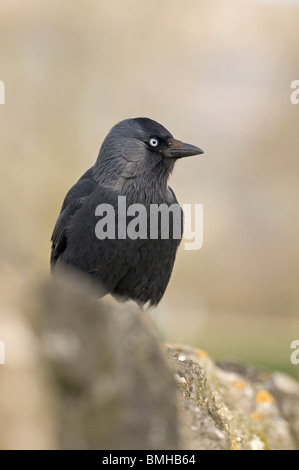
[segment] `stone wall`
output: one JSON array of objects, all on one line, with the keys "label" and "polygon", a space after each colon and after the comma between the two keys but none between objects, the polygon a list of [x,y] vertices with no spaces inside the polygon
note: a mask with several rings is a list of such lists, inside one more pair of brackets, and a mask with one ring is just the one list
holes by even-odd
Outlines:
[{"label": "stone wall", "polygon": [[147,314],[129,306],[112,307],[98,301],[80,279],[62,279],[40,283],[25,293],[22,300],[5,304],[0,324],[6,351],[6,363],[1,365],[0,418],[5,425],[0,431],[0,449],[237,449],[299,449],[299,384],[294,380],[278,372],[272,373],[234,362],[215,363],[204,351],[184,345],[164,345]]}]

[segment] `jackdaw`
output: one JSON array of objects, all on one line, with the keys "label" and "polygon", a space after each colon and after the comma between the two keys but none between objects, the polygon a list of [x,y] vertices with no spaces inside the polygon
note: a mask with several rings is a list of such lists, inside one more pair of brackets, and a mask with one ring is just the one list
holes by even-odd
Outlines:
[{"label": "jackdaw", "polygon": [[[51,266],[52,273],[57,272],[59,267],[72,269],[87,275],[92,284],[98,288],[100,297],[108,292],[121,301],[132,299],[141,307],[147,303],[151,308],[159,303],[167,287],[172,271],[178,246],[182,237],[182,230],[175,230],[174,224],[182,225],[183,214],[174,193],[167,183],[177,159],[204,153],[200,148],[175,139],[170,132],[157,122],[147,118],[125,119],[115,125],[104,139],[94,166],[89,169],[68,192],[65,198],[52,235]],[[154,209],[168,208],[169,220],[168,237],[163,232],[162,211],[158,211],[158,229],[150,226],[152,220],[150,216]],[[145,218],[132,219],[140,210],[141,204],[146,212]],[[98,235],[96,228],[98,221],[102,221],[102,232]],[[179,223],[174,211],[169,210],[172,207],[179,207]],[[119,196],[122,196],[123,208],[119,209]],[[102,233],[105,225],[106,235]]]}]

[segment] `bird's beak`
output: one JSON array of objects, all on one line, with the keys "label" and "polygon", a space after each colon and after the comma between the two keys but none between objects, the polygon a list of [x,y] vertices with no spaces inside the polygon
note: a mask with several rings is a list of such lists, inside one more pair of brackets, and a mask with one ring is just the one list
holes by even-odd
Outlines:
[{"label": "bird's beak", "polygon": [[167,155],[172,158],[180,158],[185,157],[202,154],[205,153],[200,148],[190,144],[184,143],[180,141],[173,138],[168,140],[168,144],[169,142],[169,148],[167,152]]}]

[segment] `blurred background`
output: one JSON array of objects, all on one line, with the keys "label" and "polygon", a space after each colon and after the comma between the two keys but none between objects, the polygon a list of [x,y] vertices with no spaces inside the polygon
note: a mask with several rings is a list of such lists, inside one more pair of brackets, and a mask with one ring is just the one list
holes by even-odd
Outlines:
[{"label": "blurred background", "polygon": [[9,289],[18,298],[20,285],[26,281],[49,275],[50,236],[66,192],[95,161],[102,140],[113,125],[124,118],[146,116],[163,124],[175,137],[203,148],[205,155],[178,162],[170,182],[181,204],[191,203],[204,204],[204,244],[200,251],[186,251],[180,247],[171,281],[161,305],[151,315],[165,341],[172,343],[182,342],[202,348],[215,358],[234,358],[286,371],[299,379],[299,367],[290,363],[290,343],[299,337],[299,243],[299,168],[298,159],[299,137],[299,105],[290,104],[291,82],[299,78],[299,1],[209,0],[150,0],[106,0],[64,1],[13,0],[0,3],[0,78],[5,84],[5,104],[0,106],[0,209],[1,213],[0,278],[2,301]]}]

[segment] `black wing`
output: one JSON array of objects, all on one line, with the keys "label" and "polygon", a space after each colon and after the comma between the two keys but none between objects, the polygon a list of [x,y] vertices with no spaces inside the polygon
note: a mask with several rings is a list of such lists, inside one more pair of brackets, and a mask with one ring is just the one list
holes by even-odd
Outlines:
[{"label": "black wing", "polygon": [[93,176],[92,168],[90,168],[69,191],[66,196],[63,203],[60,214],[56,222],[51,239],[52,244],[50,264],[52,273],[59,257],[65,250],[67,246],[67,230],[71,220],[74,215],[81,206],[86,197],[91,194],[96,186]]}]

